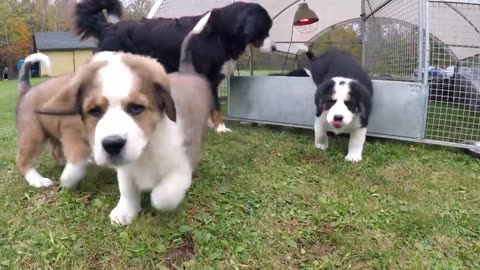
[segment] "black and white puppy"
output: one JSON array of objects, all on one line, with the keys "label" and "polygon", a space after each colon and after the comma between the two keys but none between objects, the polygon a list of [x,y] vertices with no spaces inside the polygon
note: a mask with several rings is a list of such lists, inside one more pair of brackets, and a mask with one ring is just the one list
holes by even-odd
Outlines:
[{"label": "black and white puppy", "polygon": [[361,161],[363,148],[366,138],[368,121],[371,109],[373,89],[372,82],[367,73],[363,70],[361,66],[349,53],[336,49],[332,49],[312,60],[312,75],[317,88],[315,95],[316,115],[316,120],[314,125],[315,139],[315,147],[325,150],[328,148],[328,139],[327,132],[330,131],[336,134],[346,133],[350,134],[348,153],[345,160],[356,162]]},{"label": "black and white puppy", "polygon": [[[75,22],[77,34],[84,38],[93,37],[98,39],[98,50],[103,51],[120,51],[143,55],[147,55],[156,59],[163,65],[168,73],[176,72],[179,68],[180,50],[183,40],[204,15],[176,18],[162,18],[135,20],[120,20],[123,11],[120,0],[82,0],[76,5],[75,12],[76,18]],[[234,63],[245,51],[247,46],[253,46],[265,52],[275,51],[276,47],[268,35],[272,25],[272,20],[266,10],[261,5],[254,3],[236,2],[224,7],[211,10],[211,14],[205,27],[200,34],[192,39],[190,46],[192,61],[196,72],[208,79],[213,96],[213,107],[211,119],[217,132],[227,132],[231,130],[226,127],[223,122],[218,94],[218,87],[224,78],[230,76],[234,69]],[[107,16],[104,15],[103,10],[107,10]]]},{"label": "black and white puppy", "polygon": [[300,68],[291,71],[285,74],[281,73],[274,73],[268,75],[270,76],[278,76],[297,77],[312,77],[311,71],[307,68]]}]

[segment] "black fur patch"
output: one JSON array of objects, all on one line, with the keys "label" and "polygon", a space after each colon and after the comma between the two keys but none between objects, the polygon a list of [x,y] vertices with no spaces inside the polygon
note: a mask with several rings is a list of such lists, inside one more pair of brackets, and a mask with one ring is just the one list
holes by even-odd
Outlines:
[{"label": "black fur patch", "polygon": [[333,80],[329,79],[318,85],[315,95],[316,115],[318,117],[321,115],[324,110],[328,110],[329,109],[333,106],[335,102],[331,102],[331,98],[334,92],[334,89],[335,83]]},{"label": "black fur patch", "polygon": [[269,74],[269,76],[279,76],[296,77],[310,77],[308,73],[303,68],[301,69],[296,69],[289,72],[285,74],[279,73],[277,73]]},{"label": "black fur patch", "polygon": [[350,87],[350,93],[351,99],[350,101],[353,107],[348,109],[355,113],[360,113],[360,122],[362,127],[366,127],[368,124],[368,118],[370,114],[371,108],[371,98],[372,98],[371,94],[364,86],[359,83],[355,81],[351,81],[349,85]]}]

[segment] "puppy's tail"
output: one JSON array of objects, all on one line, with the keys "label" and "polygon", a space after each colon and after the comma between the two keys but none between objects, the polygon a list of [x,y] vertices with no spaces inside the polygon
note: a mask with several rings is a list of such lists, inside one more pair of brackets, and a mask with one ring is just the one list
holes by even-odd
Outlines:
[{"label": "puppy's tail", "polygon": [[50,74],[51,68],[51,63],[49,58],[47,55],[40,53],[35,53],[30,55],[24,60],[24,63],[20,71],[19,75],[19,79],[17,87],[19,92],[19,97],[23,97],[31,88],[30,79],[30,73],[31,67],[34,63],[39,62],[41,62]]},{"label": "puppy's tail", "polygon": [[193,64],[192,57],[192,46],[191,41],[195,36],[200,34],[203,30],[207,24],[211,14],[211,12],[209,12],[203,16],[195,26],[187,35],[184,39],[181,46],[180,61],[179,68],[179,72],[186,73],[191,73],[196,74]]},{"label": "puppy's tail", "polygon": [[[118,22],[122,16],[122,6],[120,0],[79,0],[75,8],[75,24],[76,32],[82,39],[86,39],[90,37],[93,37],[98,39],[102,37],[104,30],[107,26]],[[102,10],[106,10],[107,15],[106,17]]]}]

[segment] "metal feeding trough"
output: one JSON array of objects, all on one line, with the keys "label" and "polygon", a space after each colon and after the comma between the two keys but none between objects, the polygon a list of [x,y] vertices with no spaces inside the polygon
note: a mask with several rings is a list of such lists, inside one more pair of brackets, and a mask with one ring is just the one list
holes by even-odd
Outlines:
[{"label": "metal feeding trough", "polygon": [[465,149],[466,152],[475,157],[480,158],[480,142],[478,141],[464,141],[464,144],[469,145],[470,147]]},{"label": "metal feeding trough", "polygon": [[[242,76],[231,78],[228,99],[228,107],[227,116],[229,120],[235,120],[309,129],[313,129],[315,118],[314,96],[316,88],[311,78],[304,77],[260,76]],[[373,80],[374,92],[373,107],[369,122],[368,135],[375,137],[391,138],[407,140],[420,140],[425,132],[425,121],[427,106],[428,93],[421,83]]]}]

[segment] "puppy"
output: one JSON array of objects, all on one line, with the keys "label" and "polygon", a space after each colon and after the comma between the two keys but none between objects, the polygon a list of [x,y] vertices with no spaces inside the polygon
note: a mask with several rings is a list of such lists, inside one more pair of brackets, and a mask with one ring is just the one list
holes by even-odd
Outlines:
[{"label": "puppy", "polygon": [[[154,208],[161,210],[173,210],[180,204],[192,182],[192,174],[201,158],[201,150],[207,127],[212,97],[207,80],[194,73],[194,68],[191,63],[191,54],[189,44],[185,44],[180,69],[182,73],[167,74],[163,66],[154,59],[149,57],[117,52],[103,52],[95,54],[91,62],[80,69],[68,86],[69,90],[55,97],[55,101],[44,108],[43,113],[58,114],[77,113],[83,119],[96,164],[116,168],[121,199],[109,215],[113,224],[129,225],[140,212],[140,196],[142,191],[150,191],[151,203]],[[186,43],[199,32],[194,32],[185,39]]]},{"label": "puppy", "polygon": [[368,75],[349,53],[335,49],[333,49],[316,58],[312,58],[312,76],[315,83],[318,86],[315,94],[316,120],[314,125],[315,139],[315,147],[325,150],[328,148],[328,141],[327,130],[336,134],[345,133],[350,133],[349,145],[346,160],[354,162],[361,161],[363,148],[366,138],[368,121],[371,109],[371,102],[373,91],[372,83]]},{"label": "puppy", "polygon": [[[278,76],[297,77],[312,77],[312,75],[310,69],[306,67],[302,68],[301,68],[293,70],[285,74],[281,73],[274,73],[268,75],[270,76]],[[307,45],[301,45],[298,51],[301,52],[305,52],[308,59],[311,62],[315,56],[314,55],[313,53]]]},{"label": "puppy", "polygon": [[51,147],[51,155],[60,163],[67,163],[60,177],[61,185],[66,188],[74,187],[78,182],[84,176],[90,151],[89,147],[86,141],[86,134],[80,116],[51,116],[39,115],[35,112],[51,100],[52,96],[62,89],[63,85],[67,84],[72,78],[71,74],[51,79],[32,88],[29,81],[30,68],[33,63],[40,61],[49,69],[50,65],[49,59],[45,54],[37,53],[27,57],[20,72],[18,87],[19,94],[16,109],[16,125],[18,133],[16,164],[30,185],[39,188],[53,185],[53,181],[40,175],[35,166],[36,161],[45,145],[49,143]]},{"label": "puppy", "polygon": [[270,76],[278,76],[297,77],[312,77],[311,71],[307,68],[299,68],[301,69],[296,69],[289,72],[285,74],[279,73],[274,73],[268,75]]},{"label": "puppy", "polygon": [[[245,51],[247,46],[257,47],[266,52],[275,51],[276,47],[268,35],[272,25],[272,20],[265,9],[257,3],[236,2],[221,8],[213,9],[207,25],[200,35],[195,36],[191,43],[192,60],[196,72],[204,76],[208,79],[213,96],[213,107],[211,119],[213,126],[217,132],[227,132],[232,131],[224,125],[218,93],[218,88],[223,79],[230,76],[233,71],[235,62]],[[98,50],[103,51],[121,51],[150,56],[158,60],[165,68],[168,73],[179,71],[180,51],[181,45],[186,36],[199,21],[202,15],[189,17],[144,19],[136,21],[130,20],[120,20],[122,13],[122,8],[119,0],[84,0],[76,5],[76,32],[83,38],[94,37],[98,39]],[[103,15],[104,8],[107,12],[108,16]]]}]

